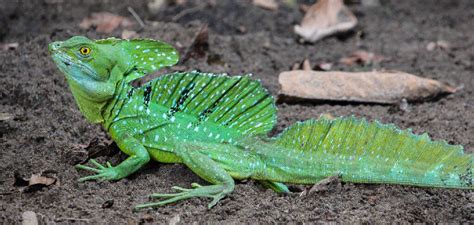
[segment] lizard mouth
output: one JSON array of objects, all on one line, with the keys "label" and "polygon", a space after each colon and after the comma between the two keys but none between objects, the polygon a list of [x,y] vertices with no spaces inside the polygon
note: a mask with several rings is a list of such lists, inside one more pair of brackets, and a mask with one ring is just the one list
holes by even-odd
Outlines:
[{"label": "lizard mouth", "polygon": [[70,57],[69,57],[63,53],[58,51],[59,52],[53,52],[52,57],[54,61],[55,61],[58,66],[61,65],[67,66],[68,67],[72,65],[72,63]]},{"label": "lizard mouth", "polygon": [[96,81],[101,81],[96,77],[98,77],[95,71],[92,69],[87,65],[83,63],[79,60],[75,60],[69,56],[62,52],[55,52],[57,53],[53,54],[53,59],[56,63],[61,71],[67,76],[77,76],[77,73],[72,73],[71,71],[75,71],[79,70],[87,77]]}]

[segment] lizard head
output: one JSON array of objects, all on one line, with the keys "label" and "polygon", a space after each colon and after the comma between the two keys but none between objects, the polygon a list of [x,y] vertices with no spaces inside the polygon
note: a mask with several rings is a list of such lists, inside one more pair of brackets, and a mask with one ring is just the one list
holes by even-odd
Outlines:
[{"label": "lizard head", "polygon": [[129,82],[166,66],[171,66],[177,63],[179,59],[177,51],[171,46],[165,43],[153,40],[143,39],[127,40],[112,38],[100,40],[91,40],[85,37],[80,36],[76,36],[64,41],[58,41],[49,44],[49,51],[53,59],[60,71],[64,73],[72,92],[81,111],[90,122],[103,122],[101,111],[108,101],[116,95],[116,90],[117,84],[121,81]]}]

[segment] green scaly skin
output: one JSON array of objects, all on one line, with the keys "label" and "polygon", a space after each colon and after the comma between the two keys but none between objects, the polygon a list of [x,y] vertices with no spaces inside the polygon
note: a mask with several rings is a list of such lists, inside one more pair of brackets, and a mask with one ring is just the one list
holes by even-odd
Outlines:
[{"label": "green scaly skin", "polygon": [[161,200],[136,206],[142,208],[159,206],[193,197],[210,197],[209,209],[234,190],[234,179],[254,179],[278,192],[290,192],[283,183],[313,184],[327,177],[337,175],[345,182],[368,183],[386,183],[433,187],[472,189],[472,154],[465,154],[461,146],[450,145],[442,141],[431,141],[427,134],[417,136],[408,131],[402,131],[393,126],[352,118],[323,119],[300,122],[290,127],[277,137],[269,138],[266,134],[274,127],[276,120],[276,109],[273,99],[258,81],[254,81],[247,76],[231,76],[194,72],[181,72],[161,76],[137,88],[132,87],[129,82],[164,67],[171,66],[178,62],[179,56],[175,49],[166,43],[153,40],[125,40],[113,38],[95,41],[78,36],[63,42],[50,43],[49,49],[53,59],[66,78],[81,111],[89,122],[102,124],[122,151],[130,156],[116,167],[108,163],[104,166],[91,159],[93,167],[77,164],[77,168],[90,171],[96,174],[84,177],[79,181],[96,180],[119,180],[135,172],[152,159],[164,163],[183,163],[195,173],[213,185],[205,186],[193,183],[190,188],[173,187],[178,193],[150,195]]}]

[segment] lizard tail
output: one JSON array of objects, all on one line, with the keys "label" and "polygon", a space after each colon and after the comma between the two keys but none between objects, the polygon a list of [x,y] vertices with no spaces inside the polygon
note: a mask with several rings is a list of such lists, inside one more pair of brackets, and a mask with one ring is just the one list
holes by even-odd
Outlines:
[{"label": "lizard tail", "polygon": [[427,134],[415,135],[409,130],[400,130],[391,124],[385,125],[378,122],[367,122],[367,120],[350,117],[331,120],[325,118],[300,122],[288,128],[284,132],[274,139],[273,145],[276,149],[273,154],[269,151],[263,155],[268,166],[267,175],[277,181],[300,183],[313,183],[328,176],[339,175],[343,181],[359,183],[385,183],[434,187],[473,189],[473,154],[464,154],[462,146],[448,144],[444,141],[432,141]]}]

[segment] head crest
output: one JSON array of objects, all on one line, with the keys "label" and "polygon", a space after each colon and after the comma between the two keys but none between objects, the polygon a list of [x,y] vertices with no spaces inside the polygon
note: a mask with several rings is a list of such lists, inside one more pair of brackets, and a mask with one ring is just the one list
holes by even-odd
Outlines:
[{"label": "head crest", "polygon": [[158,70],[161,68],[175,65],[179,60],[179,55],[176,49],[170,45],[166,43],[159,41],[147,39],[136,39],[134,40],[129,40],[122,42],[124,46],[123,46],[126,52],[129,56],[129,66],[133,71],[126,78],[127,81],[131,81],[141,77]]}]

